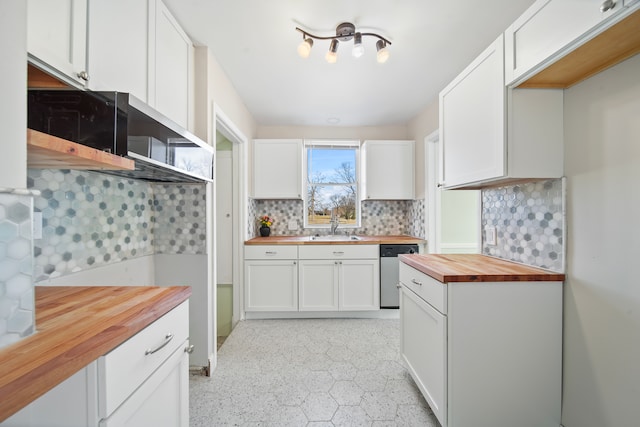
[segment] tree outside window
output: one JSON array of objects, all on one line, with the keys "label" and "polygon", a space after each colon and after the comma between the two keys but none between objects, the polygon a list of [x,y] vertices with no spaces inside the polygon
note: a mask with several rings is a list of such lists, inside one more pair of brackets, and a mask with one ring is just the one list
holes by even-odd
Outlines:
[{"label": "tree outside window", "polygon": [[305,226],[312,228],[329,228],[332,211],[338,216],[341,227],[358,227],[359,223],[358,180],[358,157],[359,145],[358,141],[314,141],[306,144],[306,180],[307,192],[305,200]]}]

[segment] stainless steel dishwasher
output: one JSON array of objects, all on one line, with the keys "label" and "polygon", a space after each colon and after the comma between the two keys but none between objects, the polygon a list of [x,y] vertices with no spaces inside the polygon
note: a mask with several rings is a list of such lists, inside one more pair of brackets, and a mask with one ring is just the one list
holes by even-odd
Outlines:
[{"label": "stainless steel dishwasher", "polygon": [[418,253],[418,244],[380,244],[380,308],[399,308],[399,292],[396,286],[399,281],[399,265],[398,254],[409,254]]}]

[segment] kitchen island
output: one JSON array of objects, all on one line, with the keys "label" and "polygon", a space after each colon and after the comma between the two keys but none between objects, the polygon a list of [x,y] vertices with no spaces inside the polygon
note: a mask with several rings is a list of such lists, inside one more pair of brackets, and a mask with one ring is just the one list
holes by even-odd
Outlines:
[{"label": "kitchen island", "polygon": [[560,423],[562,362],[562,289],[564,274],[548,271],[478,254],[400,255],[400,286],[401,353],[413,378],[443,427],[476,425],[538,427],[558,427]]},{"label": "kitchen island", "polygon": [[92,362],[111,351],[187,300],[192,292],[188,287],[56,287],[35,286],[36,319],[36,333],[20,341],[0,350],[0,421],[4,420],[61,383]]}]

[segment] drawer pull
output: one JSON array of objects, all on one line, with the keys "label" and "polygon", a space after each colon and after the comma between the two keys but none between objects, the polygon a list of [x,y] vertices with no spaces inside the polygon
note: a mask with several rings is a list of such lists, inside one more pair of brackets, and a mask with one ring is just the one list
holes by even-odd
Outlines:
[{"label": "drawer pull", "polygon": [[149,355],[153,354],[157,352],[163,348],[172,340],[174,336],[172,333],[168,333],[165,337],[165,340],[161,345],[154,349],[148,349],[145,351],[145,355]]},{"label": "drawer pull", "polygon": [[268,255],[276,255],[277,253],[277,251],[265,251],[265,254]]},{"label": "drawer pull", "polygon": [[333,254],[336,255],[344,255],[344,252],[342,251],[333,251]]},{"label": "drawer pull", "polygon": [[411,280],[413,284],[420,286],[422,286],[422,282],[417,281],[416,279],[413,279]]}]

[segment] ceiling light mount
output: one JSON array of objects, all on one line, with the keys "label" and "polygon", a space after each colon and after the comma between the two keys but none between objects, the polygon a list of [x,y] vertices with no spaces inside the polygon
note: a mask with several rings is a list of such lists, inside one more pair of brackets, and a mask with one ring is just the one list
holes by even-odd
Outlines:
[{"label": "ceiling light mount", "polygon": [[[354,57],[359,58],[364,52],[364,48],[362,42],[362,38],[366,36],[374,37],[378,39],[376,44],[377,52],[377,59],[379,63],[386,62],[389,56],[389,52],[387,48],[391,43],[388,39],[376,33],[360,32],[356,31],[355,25],[349,22],[340,23],[336,28],[335,35],[329,36],[318,36],[310,33],[296,26],[296,30],[302,33],[303,40],[298,47],[298,52],[301,57],[307,58],[313,45],[313,39],[320,40],[331,40],[329,51],[325,57],[329,63],[335,63],[337,60],[337,49],[340,41],[343,42],[354,40],[354,45],[352,53]],[[383,50],[383,55],[380,54]]]}]

